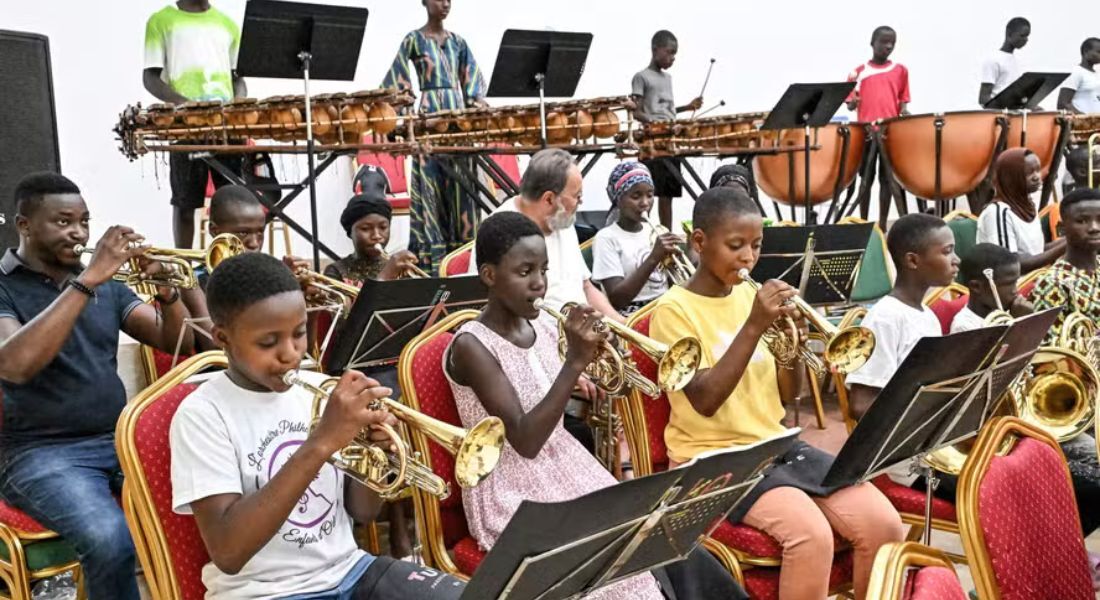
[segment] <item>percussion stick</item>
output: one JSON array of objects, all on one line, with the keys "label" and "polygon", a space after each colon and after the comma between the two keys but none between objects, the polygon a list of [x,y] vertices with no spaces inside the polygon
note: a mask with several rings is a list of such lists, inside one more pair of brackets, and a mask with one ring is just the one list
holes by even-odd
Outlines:
[{"label": "percussion stick", "polygon": [[[712,57],[709,62],[708,69],[705,79],[698,97],[701,98],[704,96],[705,90],[708,84],[716,59]],[[696,116],[696,112],[694,109],[691,116],[693,120]]]},{"label": "percussion stick", "polygon": [[722,99],[719,103],[699,113],[697,116],[701,118],[706,114],[720,107],[725,106],[726,102]]}]

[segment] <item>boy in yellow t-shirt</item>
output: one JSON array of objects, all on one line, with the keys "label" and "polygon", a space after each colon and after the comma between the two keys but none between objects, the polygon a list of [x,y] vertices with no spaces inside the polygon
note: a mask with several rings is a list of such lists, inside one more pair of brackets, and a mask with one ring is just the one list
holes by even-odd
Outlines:
[{"label": "boy in yellow t-shirt", "polygon": [[[771,279],[756,293],[737,276],[740,269],[752,269],[759,257],[764,228],[761,215],[748,195],[736,188],[713,188],[700,196],[694,207],[691,243],[700,260],[696,274],[682,287],[675,287],[659,299],[651,321],[650,336],[667,344],[685,336],[696,336],[703,344],[700,369],[683,391],[670,393],[671,415],[665,438],[673,466],[708,450],[740,446],[770,438],[786,430],[780,422],[784,414],[782,400],[792,398],[801,384],[801,364],[790,370],[779,368],[761,340],[764,331],[779,317],[797,313],[789,301],[796,291],[784,283]],[[833,551],[833,528],[854,547],[854,587],[857,600],[864,597],[875,553],[882,544],[903,540],[903,527],[899,516],[884,496],[869,483],[834,490],[819,485],[834,457],[801,442],[779,460],[729,518],[760,529],[777,539],[783,548],[779,595],[786,600],[826,598]]]}]

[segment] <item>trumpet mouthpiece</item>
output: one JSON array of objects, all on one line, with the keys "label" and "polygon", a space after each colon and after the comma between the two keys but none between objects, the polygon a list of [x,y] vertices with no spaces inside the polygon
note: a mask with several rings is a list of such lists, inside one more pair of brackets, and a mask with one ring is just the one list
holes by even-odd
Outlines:
[{"label": "trumpet mouthpiece", "polygon": [[738,271],[738,276],[742,281],[746,281],[750,279],[750,272],[747,268],[743,268]]},{"label": "trumpet mouthpiece", "polygon": [[84,253],[87,249],[87,247],[83,245],[79,244],[77,244],[73,246],[73,252],[76,254],[80,254]]},{"label": "trumpet mouthpiece", "polygon": [[295,370],[285,372],[281,379],[284,383],[289,386],[293,386],[301,380],[298,374]]},{"label": "trumpet mouthpiece", "polygon": [[533,307],[540,310],[544,308],[545,306],[545,300],[542,298],[536,298],[532,303]]}]

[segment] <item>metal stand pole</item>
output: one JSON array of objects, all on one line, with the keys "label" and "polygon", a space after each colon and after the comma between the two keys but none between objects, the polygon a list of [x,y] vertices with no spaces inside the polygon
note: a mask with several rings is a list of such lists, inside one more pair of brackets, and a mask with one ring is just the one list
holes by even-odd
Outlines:
[{"label": "metal stand pole", "polygon": [[310,90],[309,91],[311,53],[303,51],[297,55],[302,64],[305,109],[307,161],[309,173],[307,180],[309,188],[310,202],[311,231],[314,239],[313,250],[313,267],[315,271],[320,272],[320,249],[317,243],[318,237],[318,221],[317,200],[314,168],[315,170],[314,143]]},{"label": "metal stand pole", "polygon": [[548,143],[547,136],[545,97],[545,74],[540,73],[535,75],[535,79],[538,85],[539,95],[540,129],[541,127],[541,143],[543,148],[546,148]]},{"label": "metal stand pole", "polygon": [[802,119],[807,123],[804,128],[804,183],[805,223],[811,227],[816,224],[816,218],[812,209],[810,185],[811,166],[810,151],[811,129],[808,122],[811,115],[805,114]]}]

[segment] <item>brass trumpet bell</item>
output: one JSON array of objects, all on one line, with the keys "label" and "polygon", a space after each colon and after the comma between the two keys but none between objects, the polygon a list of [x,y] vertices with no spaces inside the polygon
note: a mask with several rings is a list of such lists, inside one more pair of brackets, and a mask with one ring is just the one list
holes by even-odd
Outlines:
[{"label": "brass trumpet bell", "polygon": [[[131,287],[148,286],[174,287],[181,289],[193,289],[199,284],[194,272],[193,263],[202,263],[210,273],[225,259],[241,254],[246,250],[242,241],[233,234],[222,234],[215,237],[205,250],[150,247],[143,253],[143,257],[163,264],[167,272],[159,276],[150,277],[142,273],[136,260],[131,260],[128,266],[117,272],[113,279],[122,282]],[[96,249],[77,245],[73,249],[76,254],[93,254]]]},{"label": "brass trumpet bell", "polygon": [[[410,278],[430,278],[430,275],[418,266],[412,265],[406,271],[403,276]],[[390,256],[381,244],[375,244],[374,247],[380,254],[382,260],[389,261]]]},{"label": "brass trumpet bell", "polygon": [[[307,287],[312,287],[320,291],[322,299],[319,304],[323,306],[338,305],[342,306],[346,315],[354,303],[360,290],[355,286],[305,268],[301,268],[294,273],[303,289]],[[312,305],[319,305],[315,300]]]},{"label": "brass trumpet bell", "polygon": [[[384,451],[370,441],[369,431],[363,429],[352,442],[328,460],[337,467],[384,497],[391,497],[406,487],[416,487],[441,499],[448,497],[450,492],[448,484],[421,461],[418,454],[409,450],[408,445],[391,427],[377,426],[386,432],[395,451]],[[376,400],[373,410],[387,410],[413,430],[424,434],[455,456],[455,478],[461,487],[475,487],[491,473],[499,461],[505,440],[503,421],[496,417],[487,417],[468,430],[434,419],[389,398]],[[330,378],[316,386],[303,380],[296,371],[289,371],[282,377],[285,384],[299,386],[313,394],[311,424],[311,432],[320,420],[327,400],[338,382],[338,378]]]}]

